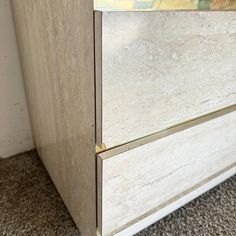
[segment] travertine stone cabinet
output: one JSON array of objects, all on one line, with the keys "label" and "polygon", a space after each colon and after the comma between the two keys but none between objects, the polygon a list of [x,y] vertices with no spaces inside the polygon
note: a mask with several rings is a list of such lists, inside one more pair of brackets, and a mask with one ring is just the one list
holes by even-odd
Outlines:
[{"label": "travertine stone cabinet", "polygon": [[132,235],[168,214],[236,173],[236,13],[232,11],[196,11],[196,9],[231,10],[236,9],[235,1],[174,1],[96,0],[12,0],[22,67],[36,146],[40,156],[79,229],[84,236]]}]

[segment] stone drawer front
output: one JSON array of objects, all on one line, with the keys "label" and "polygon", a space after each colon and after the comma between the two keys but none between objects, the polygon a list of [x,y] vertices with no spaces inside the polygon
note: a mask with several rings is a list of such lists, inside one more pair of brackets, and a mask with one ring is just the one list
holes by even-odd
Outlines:
[{"label": "stone drawer front", "polygon": [[232,12],[104,12],[96,14],[96,45],[98,96],[97,102],[99,123],[98,133],[101,133],[102,142],[109,148],[131,141],[185,121],[213,111],[236,103],[236,59],[235,55],[236,49],[236,14]]},{"label": "stone drawer front", "polygon": [[226,168],[235,167],[236,161],[236,112],[232,112],[204,123],[200,124],[133,149],[107,158],[110,151],[98,155],[98,172],[99,202],[99,217],[101,217],[99,225],[99,229],[102,235],[113,235],[159,210],[170,201],[183,197],[185,193],[199,187],[199,183],[206,182],[219,172]]}]

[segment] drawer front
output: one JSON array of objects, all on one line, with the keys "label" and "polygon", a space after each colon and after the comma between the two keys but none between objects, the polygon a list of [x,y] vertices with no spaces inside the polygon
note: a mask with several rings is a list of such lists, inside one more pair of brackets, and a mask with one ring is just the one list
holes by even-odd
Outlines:
[{"label": "drawer front", "polygon": [[180,199],[190,192],[196,190],[209,181],[224,173],[224,170],[234,169],[232,174],[236,173],[236,112],[234,111],[209,121],[181,131],[161,138],[149,143],[119,154],[115,155],[116,150],[107,151],[98,155],[98,202],[99,230],[102,235],[113,235],[120,232],[146,218],[157,212],[162,210],[163,207]]},{"label": "drawer front", "polygon": [[96,61],[98,92],[97,100],[99,131],[102,141],[108,148],[131,141],[185,121],[227,106],[236,102],[236,14],[232,12],[105,12],[97,14],[96,35]]}]

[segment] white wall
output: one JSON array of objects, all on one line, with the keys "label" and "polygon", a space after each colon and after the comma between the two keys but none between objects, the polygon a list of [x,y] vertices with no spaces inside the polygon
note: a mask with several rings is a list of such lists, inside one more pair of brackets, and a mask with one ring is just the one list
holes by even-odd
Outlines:
[{"label": "white wall", "polygon": [[0,158],[4,158],[33,148],[32,137],[25,97],[19,61],[13,22],[10,5],[10,0],[0,0]]}]

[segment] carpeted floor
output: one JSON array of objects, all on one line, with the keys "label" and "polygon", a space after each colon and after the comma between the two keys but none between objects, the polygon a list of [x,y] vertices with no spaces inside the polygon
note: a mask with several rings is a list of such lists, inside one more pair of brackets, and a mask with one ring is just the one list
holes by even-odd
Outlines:
[{"label": "carpeted floor", "polygon": [[[0,236],[70,236],[76,236],[81,235],[77,229],[57,192],[36,153],[33,151],[7,159],[0,160]],[[230,236],[236,236],[236,175],[222,184],[162,220],[139,233],[137,236],[157,236],[161,235],[170,236],[205,236],[210,235],[215,236],[219,235]]]}]

